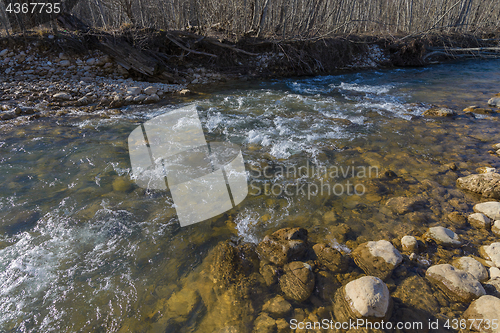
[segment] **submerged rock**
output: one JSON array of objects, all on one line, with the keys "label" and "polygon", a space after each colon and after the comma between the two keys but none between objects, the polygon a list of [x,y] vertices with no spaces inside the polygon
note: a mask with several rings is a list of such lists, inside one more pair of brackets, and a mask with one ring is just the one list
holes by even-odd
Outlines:
[{"label": "submerged rock", "polygon": [[307,230],[300,228],[285,228],[277,231],[271,235],[265,236],[263,240],[258,244],[257,251],[261,259],[272,263],[279,266],[283,266],[289,261],[293,259],[299,259],[305,251],[307,247],[306,240],[307,242]]},{"label": "submerged rock", "polygon": [[458,269],[448,264],[437,265],[432,266],[427,270],[426,275],[427,279],[441,289],[452,301],[466,303],[478,298],[486,293],[479,281],[472,275],[464,271]]},{"label": "submerged rock", "polygon": [[447,108],[434,107],[424,111],[423,115],[425,116],[436,117],[448,117],[455,116],[456,114],[456,112],[454,110]]},{"label": "submerged rock", "polygon": [[471,257],[461,257],[453,261],[452,265],[458,269],[462,270],[469,273],[475,277],[478,281],[483,282],[488,279],[488,273],[486,269],[480,262],[475,259]]},{"label": "submerged rock", "polygon": [[417,210],[424,208],[428,204],[428,200],[424,198],[418,197],[396,197],[388,200],[386,206],[388,207],[396,213],[401,215]]},{"label": "submerged rock", "polygon": [[473,207],[474,211],[485,215],[489,218],[493,220],[500,220],[500,202],[490,201],[492,202],[485,202],[477,204]]},{"label": "submerged rock", "polygon": [[371,321],[379,321],[390,317],[392,309],[392,300],[388,289],[385,283],[379,278],[371,276],[366,276],[350,282],[344,287],[339,289],[335,297],[334,311],[337,321],[347,321],[350,319],[363,319]]},{"label": "submerged rock", "polygon": [[293,310],[292,305],[281,296],[276,296],[276,297],[266,302],[263,307],[263,311],[265,311],[269,313],[277,318],[284,317],[288,316],[292,311]]},{"label": "submerged rock", "polygon": [[440,305],[433,293],[433,291],[426,279],[416,274],[405,279],[402,283],[398,285],[393,295],[393,297],[402,301],[405,306],[424,312],[428,315],[439,311]]},{"label": "submerged rock", "polygon": [[333,273],[341,273],[347,271],[348,262],[346,258],[337,250],[325,244],[317,244],[313,246],[314,252],[318,258],[319,262]]},{"label": "submerged rock", "polygon": [[315,280],[314,275],[312,272],[312,267],[306,263],[298,261],[294,261],[284,266],[284,274],[279,281],[281,289],[287,298],[298,302],[302,302],[309,298],[315,286]]},{"label": "submerged rock", "polygon": [[260,268],[259,272],[263,277],[267,286],[270,286],[278,282],[278,270],[277,268],[274,264],[268,263],[261,261],[260,264]]},{"label": "submerged rock", "polygon": [[469,224],[476,228],[481,229],[487,229],[487,230],[491,229],[491,221],[488,217],[481,213],[473,213],[468,216],[468,220]]},{"label": "submerged rock", "polygon": [[253,332],[260,333],[274,333],[276,330],[276,321],[267,314],[263,312],[255,319]]},{"label": "submerged rock", "polygon": [[491,261],[492,265],[498,268],[500,268],[500,242],[496,242],[491,244],[487,246],[481,246],[479,251],[481,255],[482,256],[487,260]]},{"label": "submerged rock", "polygon": [[435,227],[430,227],[427,231],[423,236],[426,241],[433,240],[436,244],[446,246],[459,246],[462,244],[458,235],[451,230],[440,226]]},{"label": "submerged rock", "polygon": [[458,187],[464,189],[477,193],[481,194],[482,196],[496,199],[500,199],[500,174],[496,173],[484,173],[480,174],[475,174],[464,177],[458,178],[456,182]]},{"label": "submerged rock", "polygon": [[[464,319],[469,323],[475,331],[491,333],[496,332],[494,333],[500,332],[500,328],[492,324],[494,321],[498,323],[500,311],[500,299],[489,295],[485,295],[474,301],[464,313],[462,317]],[[487,321],[489,321],[490,325],[486,325]]]},{"label": "submerged rock", "polygon": [[389,242],[385,240],[381,240],[379,241],[371,241],[360,245],[352,252],[352,256],[357,265],[367,274],[375,276],[383,280],[385,280],[389,278],[395,268],[402,262],[403,258],[397,249]]}]

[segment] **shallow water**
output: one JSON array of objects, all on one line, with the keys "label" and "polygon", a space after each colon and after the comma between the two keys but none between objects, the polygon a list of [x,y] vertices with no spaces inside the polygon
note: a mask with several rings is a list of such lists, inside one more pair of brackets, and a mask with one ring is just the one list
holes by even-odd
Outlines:
[{"label": "shallow water", "polygon": [[[430,225],[450,226],[444,216],[453,211],[467,212],[479,198],[455,189],[455,179],[485,165],[500,167],[500,160],[487,152],[500,138],[499,116],[478,115],[475,119],[462,114],[454,119],[428,119],[420,116],[432,103],[460,110],[470,105],[486,106],[486,101],[500,90],[500,60],[464,62],[413,69],[380,70],[318,77],[231,84],[209,89],[198,95],[177,100],[163,107],[132,107],[108,119],[82,114],[58,118],[47,118],[15,125],[0,123],[0,331],[30,332],[119,331],[165,331],[167,324],[151,319],[167,297],[199,273],[200,264],[214,244],[227,239],[257,243],[265,234],[285,226],[302,226],[312,231],[311,239],[324,241],[333,226],[346,222],[353,231],[339,246],[351,248],[365,240],[392,239],[408,234],[420,235]],[[180,228],[169,192],[142,190],[131,181],[127,137],[137,125],[172,109],[195,103],[208,141],[228,140],[241,146],[249,177],[250,194],[244,202],[221,216],[188,227]],[[430,197],[430,207],[421,214],[394,215],[384,204],[390,197],[422,195]],[[202,324],[207,309],[199,309],[186,321],[175,326],[186,331],[205,331]],[[456,231],[466,238],[485,239],[466,229]],[[382,175],[390,169],[399,178],[387,179]],[[456,163],[457,171],[450,170],[449,163]]]}]

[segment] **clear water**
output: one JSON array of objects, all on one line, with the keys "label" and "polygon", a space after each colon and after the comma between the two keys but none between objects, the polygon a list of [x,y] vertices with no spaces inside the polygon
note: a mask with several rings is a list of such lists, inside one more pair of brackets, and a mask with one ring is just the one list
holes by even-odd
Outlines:
[{"label": "clear water", "polygon": [[[221,240],[232,239],[256,243],[267,233],[283,226],[303,226],[312,231],[315,239],[322,240],[329,227],[341,222],[349,224],[356,236],[347,247],[368,239],[393,239],[409,233],[423,232],[428,225],[446,225],[444,218],[450,211],[467,211],[478,198],[455,189],[455,178],[486,165],[500,167],[499,158],[487,153],[492,144],[500,141],[499,117],[480,115],[475,119],[462,115],[454,119],[428,119],[419,117],[430,104],[444,105],[459,110],[474,104],[485,106],[488,99],[500,91],[500,60],[463,62],[422,68],[347,73],[342,75],[231,84],[208,89],[203,94],[170,101],[163,107],[128,108],[122,115],[105,118],[84,114],[12,124],[0,122],[0,332],[72,332],[165,331],[167,325],[151,319],[166,299],[188,279],[195,280],[201,263],[211,248]],[[180,229],[169,192],[141,190],[130,181],[127,136],[137,125],[169,110],[190,103],[196,103],[208,141],[228,140],[241,146],[250,178],[251,193],[242,204],[222,216]],[[420,195],[425,193],[434,199],[427,224],[392,214],[384,205],[390,197]],[[302,185],[345,185],[347,181],[365,186],[363,195],[317,193],[309,196],[297,189]],[[387,170],[393,170],[405,182],[385,184],[382,191],[376,173],[366,176],[349,172],[355,167],[375,167],[380,176]],[[202,325],[206,310],[200,310],[183,326],[186,331],[212,331]],[[348,170],[345,174],[324,176],[319,170]],[[283,174],[280,170],[295,170],[307,166],[310,173],[291,172]],[[455,173],[444,165],[453,162],[459,167]],[[289,195],[278,191],[289,183]],[[335,220],[325,218],[328,212],[334,212]],[[457,230],[467,239],[469,230]]]}]

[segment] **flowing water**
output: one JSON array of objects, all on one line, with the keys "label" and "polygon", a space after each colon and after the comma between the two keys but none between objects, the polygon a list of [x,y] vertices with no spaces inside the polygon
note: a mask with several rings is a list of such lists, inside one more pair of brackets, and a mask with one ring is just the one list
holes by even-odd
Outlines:
[{"label": "flowing water", "polygon": [[[452,211],[467,212],[479,198],[456,189],[455,179],[485,165],[500,167],[500,158],[487,153],[492,144],[500,141],[499,115],[479,115],[475,118],[462,114],[453,119],[428,119],[420,116],[432,103],[460,110],[474,104],[484,106],[489,98],[500,91],[500,60],[464,62],[412,69],[378,70],[319,77],[235,83],[215,87],[197,95],[168,101],[164,107],[130,107],[120,115],[101,117],[84,113],[12,124],[0,123],[0,332],[89,332],[166,331],[168,325],[155,317],[171,294],[189,281],[193,281],[210,249],[222,240],[257,243],[266,234],[286,225],[307,227],[315,240],[323,240],[334,226],[345,222],[352,230],[351,235],[337,244],[347,252],[362,241],[398,238],[406,234],[421,234],[430,225],[448,226],[445,216]],[[147,191],[136,186],[131,179],[127,137],[139,124],[174,108],[195,103],[208,141],[229,141],[241,147],[249,178],[249,196],[239,205],[225,214],[181,229],[169,191]],[[431,199],[424,218],[416,213],[398,216],[384,206],[390,197],[424,195]],[[205,328],[208,304],[170,331],[212,332],[213,328]],[[474,237],[473,230],[456,230],[465,237]],[[398,178],[383,176],[390,169]]]}]

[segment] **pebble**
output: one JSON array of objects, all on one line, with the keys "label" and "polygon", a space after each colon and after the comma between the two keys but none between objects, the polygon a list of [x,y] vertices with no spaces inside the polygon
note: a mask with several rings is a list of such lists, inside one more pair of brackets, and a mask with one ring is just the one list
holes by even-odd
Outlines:
[{"label": "pebble", "polygon": [[403,252],[412,253],[416,253],[418,250],[418,242],[416,238],[412,236],[405,236],[401,239],[401,243],[403,251]]}]

